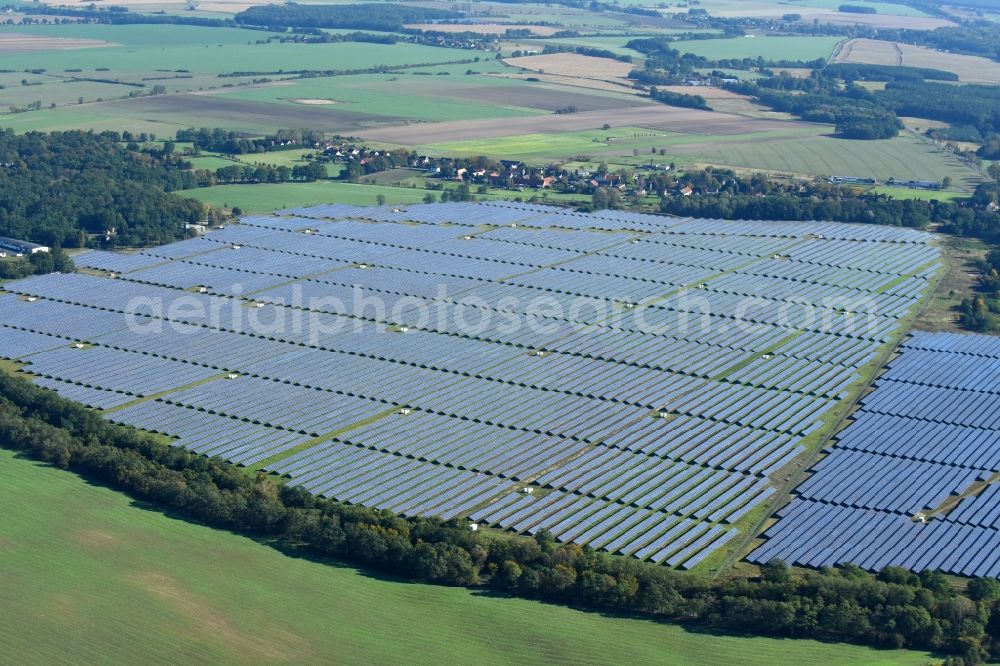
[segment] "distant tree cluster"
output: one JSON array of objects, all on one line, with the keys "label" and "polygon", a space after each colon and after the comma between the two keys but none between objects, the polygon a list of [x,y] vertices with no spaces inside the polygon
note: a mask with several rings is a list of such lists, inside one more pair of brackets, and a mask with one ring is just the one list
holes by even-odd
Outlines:
[{"label": "distant tree cluster", "polygon": [[189,128],[177,131],[176,136],[177,141],[193,143],[199,150],[235,155],[318,147],[324,140],[324,132],[307,129],[281,129],[271,135],[260,137],[249,137],[244,134],[219,128]]},{"label": "distant tree cluster", "polygon": [[876,14],[877,12],[876,8],[870,6],[860,5],[853,5],[846,4],[838,6],[838,11],[842,13],[867,14]]},{"label": "distant tree cluster", "polygon": [[651,98],[664,104],[679,107],[692,108],[712,111],[712,109],[701,95],[680,93],[651,87],[649,93]]},{"label": "distant tree cluster", "polygon": [[27,257],[17,259],[0,261],[0,279],[19,279],[30,276],[56,272],[69,273],[75,271],[75,266],[71,258],[60,247],[56,247],[47,252],[40,252],[34,253]]},{"label": "distant tree cluster", "polygon": [[299,4],[290,2],[282,5],[264,5],[251,7],[235,15],[234,19],[237,24],[273,27],[299,27],[401,31],[407,23],[423,23],[436,20],[462,18],[462,14],[452,11],[391,3],[351,4],[322,5],[316,4]]},{"label": "distant tree cluster", "polygon": [[821,72],[823,76],[839,78],[849,81],[912,81],[919,82],[925,80],[948,81],[959,81],[958,75],[952,72],[928,68],[905,66],[852,63],[832,63],[822,68]]},{"label": "distant tree cluster", "polygon": [[913,573],[889,566],[876,576],[851,565],[797,575],[781,562],[766,564],[757,578],[734,577],[717,582],[625,557],[618,557],[572,544],[559,544],[544,530],[531,539],[490,536],[468,530],[460,521],[412,518],[315,497],[300,488],[279,485],[263,474],[251,475],[237,467],[165,445],[133,429],[109,423],[98,414],[21,379],[0,372],[0,445],[106,484],[192,521],[262,537],[307,554],[338,557],[411,579],[438,584],[489,587],[517,595],[590,608],[639,614],[710,628],[774,636],[818,638],[897,648],[908,647],[933,650],[953,655],[955,664],[972,664],[1000,655],[999,585],[993,580],[971,579],[967,596],[960,595],[945,577],[935,572]]}]

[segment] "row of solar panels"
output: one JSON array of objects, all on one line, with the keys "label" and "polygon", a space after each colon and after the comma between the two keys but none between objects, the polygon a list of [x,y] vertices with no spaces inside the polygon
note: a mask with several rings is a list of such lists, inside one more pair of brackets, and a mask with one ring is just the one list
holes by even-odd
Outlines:
[{"label": "row of solar panels", "polygon": [[928,243],[931,237],[927,234],[913,230],[875,225],[849,225],[825,222],[733,221],[668,217],[623,211],[603,211],[592,213],[577,213],[549,206],[509,202],[483,202],[411,205],[403,208],[382,207],[374,208],[336,205],[289,209],[278,213],[321,219],[333,219],[355,217],[374,220],[421,222],[433,224],[462,224],[470,226],[517,223],[538,228],[557,227],[569,229],[626,229],[672,231],[687,234],[724,235],[739,235],[755,237],[795,237],[823,235],[828,238],[851,240],[903,243]]},{"label": "row of solar panels", "polygon": [[[636,244],[631,234],[503,229],[469,230],[470,242],[440,220],[414,225],[271,218],[120,259],[101,253],[82,256],[81,264],[116,273],[116,279],[79,274],[40,276],[6,286],[23,296],[0,296],[0,333],[15,330],[23,360],[45,366],[55,390],[110,405],[107,418],[178,438],[177,445],[285,474],[311,492],[413,515],[479,515],[492,525],[529,533],[550,527],[566,540],[679,566],[692,566],[737,534],[729,525],[772,496],[768,477],[798,454],[801,439],[833,404],[821,396],[837,397],[923,286],[907,276],[936,253],[921,238],[874,234],[889,241],[844,242],[821,238],[823,225],[730,225],[723,231],[678,220],[615,213],[599,219],[646,233]],[[503,298],[545,295],[565,305],[580,293],[626,308],[615,293],[646,299],[751,262],[768,263],[767,269],[696,291],[716,309],[709,331],[682,325],[698,309],[675,296],[644,309],[660,331],[599,314],[540,317],[548,329],[420,330],[418,311],[347,313],[292,297],[348,296],[354,283],[374,285],[378,294],[437,298],[438,285],[483,297],[477,313],[501,313]],[[874,299],[888,310],[866,334],[847,331],[848,314],[816,302],[834,321],[835,334],[818,332],[804,312],[786,313],[802,293],[815,300],[860,293],[857,288],[810,279],[802,267],[815,267],[817,275],[856,270],[896,284]],[[541,207],[456,208],[492,219],[583,220]],[[763,294],[761,308],[745,319],[734,316],[740,300]],[[540,497],[510,493],[514,481],[532,481]],[[791,280],[769,274],[793,263],[800,267]],[[450,323],[460,308],[455,297],[442,300]],[[803,258],[771,259],[769,254],[787,251]],[[334,328],[318,336],[302,323]],[[160,396],[127,407],[137,396]],[[249,306],[283,298],[276,305]]]},{"label": "row of solar panels", "polygon": [[765,532],[766,542],[748,557],[754,563],[778,559],[811,567],[849,562],[874,570],[893,564],[914,570],[933,569],[964,575],[1000,577],[1000,483],[1000,433],[996,413],[995,374],[997,339],[987,336],[917,333],[903,344],[903,353],[893,361],[848,428],[839,435],[835,449],[811,470],[811,475],[796,490],[796,498],[779,513],[780,520]]}]

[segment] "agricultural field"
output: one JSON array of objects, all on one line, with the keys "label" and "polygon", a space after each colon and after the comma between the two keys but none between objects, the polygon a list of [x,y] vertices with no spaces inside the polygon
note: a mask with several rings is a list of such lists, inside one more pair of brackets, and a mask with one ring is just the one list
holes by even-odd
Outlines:
[{"label": "agricultural field", "polygon": [[[18,72],[0,75],[0,107],[23,107],[37,101],[44,110],[0,116],[0,124],[19,131],[72,128],[117,129],[172,134],[177,128],[194,125],[220,126],[248,132],[265,132],[288,126],[314,126],[348,134],[364,124],[401,116],[386,116],[385,109],[394,106],[385,99],[361,101],[377,104],[381,112],[359,115],[357,110],[300,103],[291,100],[336,99],[330,84],[322,95],[308,91],[281,93],[286,86],[294,89],[296,83],[282,81],[282,75],[269,75],[270,83],[254,84],[260,75],[219,77],[232,72],[273,72],[277,70],[326,69],[354,70],[380,66],[438,65],[476,57],[474,52],[409,44],[333,43],[329,44],[257,43],[268,35],[259,31],[170,25],[41,25],[0,27],[0,34],[28,34],[39,39],[86,39],[107,44],[103,48],[30,50],[4,54],[5,67]],[[264,102],[218,95],[236,90],[253,93]],[[428,112],[435,118],[446,118],[458,105],[443,108]],[[147,96],[154,86],[162,86],[166,94]]]},{"label": "agricultural field", "polygon": [[[380,127],[365,130],[360,134],[366,138],[383,143],[426,147],[447,144],[460,146],[468,142],[536,134],[558,135],[567,132],[599,130],[606,124],[612,133],[623,127],[641,127],[656,130],[720,137],[758,133],[789,131],[817,131],[821,126],[789,121],[752,118],[731,114],[658,105],[650,105],[637,108],[608,111],[600,111],[499,120],[490,119]],[[501,141],[486,154],[496,154],[504,149]],[[456,137],[463,137],[461,144],[456,143]]]},{"label": "agricultural field", "polygon": [[[120,493],[88,483],[64,471],[34,463],[0,449],[0,467],[5,471],[0,493],[5,519],[0,526],[0,573],[5,599],[0,608],[0,640],[9,654],[34,655],[38,661],[157,662],[167,653],[178,660],[228,662],[267,661],[449,664],[474,660],[484,663],[518,661],[528,664],[544,654],[550,662],[585,663],[626,660],[630,663],[694,666],[732,658],[750,666],[779,662],[814,665],[866,663],[881,666],[921,665],[932,659],[927,653],[877,650],[818,642],[736,637],[693,632],[675,626],[585,612],[518,599],[484,595],[462,589],[410,584],[365,574],[351,568],[289,556],[247,538],[177,520],[139,506]],[[372,629],[384,630],[391,639],[372,640]]]},{"label": "agricultural field", "polygon": [[817,59],[825,59],[832,55],[837,44],[842,40],[838,37],[821,36],[750,36],[727,39],[695,40],[674,42],[671,47],[683,53],[691,53],[711,59],[753,58],[761,57],[778,60],[798,60],[809,61]]},{"label": "agricultural field", "polygon": [[1000,64],[982,57],[943,52],[919,46],[868,39],[855,39],[847,42],[838,50],[833,59],[834,62],[860,63],[886,65],[899,65],[939,69],[957,74],[962,82],[969,83],[1000,84]]},{"label": "agricultural field", "polygon": [[816,22],[843,25],[858,25],[882,28],[932,29],[954,25],[952,21],[928,15],[918,9],[895,3],[861,0],[857,3],[875,9],[875,14],[838,13],[837,8],[844,3],[837,0],[792,0],[784,1],[752,0],[704,0],[698,5],[713,15],[723,17],[765,17],[778,18],[790,13],[800,14],[804,23]]},{"label": "agricultural field", "polygon": [[817,133],[811,136],[800,136],[786,140],[750,141],[740,144],[733,142],[718,142],[713,145],[692,143],[677,148],[678,153],[697,163],[712,164],[806,175],[847,175],[876,178],[882,182],[892,177],[898,179],[922,179],[940,181],[945,177],[952,177],[957,187],[970,192],[984,177],[951,154],[906,135],[889,140],[865,141],[834,138]]},{"label": "agricultural field", "polygon": [[365,69],[378,65],[395,66],[424,63],[443,63],[476,55],[448,49],[411,44],[331,43],[327,44],[255,43],[268,37],[266,32],[236,29],[173,25],[93,25],[3,26],[0,32],[24,33],[38,36],[101,40],[115,44],[104,48],[75,50],[71,53],[61,50],[4,54],[5,69],[46,69],[52,72],[61,72],[67,67],[79,68],[90,74],[102,67],[113,67],[117,78],[127,79],[129,74],[182,69],[192,73],[220,74],[236,72],[273,72],[279,70]]},{"label": "agricultural field", "polygon": [[510,58],[505,61],[508,65],[554,75],[571,77],[594,78],[605,80],[623,80],[634,67],[630,64],[604,58],[599,58],[569,53],[538,55]]},{"label": "agricultural field", "polygon": [[0,54],[6,54],[53,50],[71,50],[114,46],[109,42],[91,39],[80,39],[64,37],[52,37],[8,32],[0,34]]},{"label": "agricultural field", "polygon": [[[776,493],[781,470],[818,444],[934,283],[939,254],[930,235],[911,230],[829,223],[729,223],[614,212],[591,214],[506,202],[359,208],[342,204],[283,210],[279,216],[254,215],[205,236],[128,255],[94,251],[73,257],[89,274],[39,276],[5,284],[0,300],[0,325],[10,342],[3,355],[21,362],[40,385],[104,411],[107,419],[177,438],[171,443],[284,477],[313,494],[408,515],[456,517],[519,533],[549,530],[559,539],[678,568],[713,571],[723,552],[736,546]],[[128,324],[128,304],[141,297],[166,303],[193,298],[228,321],[181,316],[171,304],[154,336]],[[290,315],[306,311],[309,324],[285,325]],[[706,312],[695,324],[688,315]]]},{"label": "agricultural field", "polygon": [[881,185],[869,190],[873,193],[891,196],[896,199],[911,199],[929,201],[948,201],[963,197],[966,194],[952,191],[927,190]]},{"label": "agricultural field", "polygon": [[[408,120],[432,122],[481,118],[499,118],[545,114],[570,105],[586,111],[632,107],[653,104],[632,96],[583,91],[547,84],[492,76],[472,75],[427,76],[410,73],[395,73],[387,75],[363,75],[301,80],[287,86],[241,90],[225,94],[223,98],[296,105],[295,99],[329,100],[335,102],[327,110],[378,114],[394,108],[401,94],[407,97],[405,114]],[[516,71],[502,66],[494,69],[505,72]]]},{"label": "agricultural field", "polygon": [[[759,132],[746,131],[755,127],[752,119],[741,117],[743,122],[733,125],[733,133],[722,133],[720,125],[714,132],[702,133],[707,127],[703,122],[688,126],[678,118],[673,122],[615,127],[608,130],[588,129],[555,133],[505,134],[513,129],[510,125],[502,130],[505,135],[457,141],[421,144],[423,148],[440,154],[508,156],[534,163],[565,160],[581,157],[623,166],[647,163],[655,150],[657,162],[672,161],[683,166],[717,165],[731,168],[809,176],[852,175],[876,178],[882,182],[890,178],[940,180],[949,175],[959,191],[970,192],[984,177],[951,154],[908,136],[882,141],[855,141],[829,137],[822,126],[778,120],[761,120]],[[692,112],[692,116],[721,121],[728,115],[721,113]],[[398,138],[400,133],[390,128],[373,132],[374,136]],[[947,193],[938,193],[938,198],[947,198]],[[423,130],[412,128],[414,135]]]}]

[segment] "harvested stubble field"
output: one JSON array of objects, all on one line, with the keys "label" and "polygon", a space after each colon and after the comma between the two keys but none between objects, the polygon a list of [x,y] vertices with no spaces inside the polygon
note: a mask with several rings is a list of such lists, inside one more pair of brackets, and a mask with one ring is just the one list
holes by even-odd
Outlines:
[{"label": "harvested stubble field", "polygon": [[845,43],[833,57],[833,62],[838,62],[933,68],[956,73],[962,82],[973,83],[1000,84],[1000,64],[982,57],[942,52],[924,47],[900,43],[866,39],[854,39]]},{"label": "harvested stubble field", "polygon": [[40,51],[96,48],[117,46],[110,42],[93,39],[80,39],[65,37],[53,37],[9,32],[0,34],[0,53],[6,54],[27,53],[32,53]]},{"label": "harvested stubble field", "polygon": [[526,56],[506,59],[505,62],[513,67],[528,69],[546,74],[576,78],[587,78],[604,80],[625,79],[630,71],[634,68],[631,64],[605,58],[594,57],[570,53]]}]

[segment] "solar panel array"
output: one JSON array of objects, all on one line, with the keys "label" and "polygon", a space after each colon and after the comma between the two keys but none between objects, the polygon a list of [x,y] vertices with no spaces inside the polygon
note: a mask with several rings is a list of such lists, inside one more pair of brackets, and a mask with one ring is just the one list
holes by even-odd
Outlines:
[{"label": "solar panel array", "polygon": [[851,562],[873,571],[893,564],[914,570],[937,569],[960,575],[1000,577],[1000,421],[995,409],[1000,402],[1000,337],[944,333],[917,333],[903,344],[903,353],[892,362],[851,423],[839,436],[837,444],[797,489],[797,497],[779,513],[780,520],[765,533],[767,541],[749,556],[750,561],[765,562],[775,558],[812,567]]},{"label": "solar panel array", "polygon": [[803,440],[816,431],[924,295],[939,263],[932,236],[911,230],[821,223],[695,221],[618,211],[586,214],[527,204],[457,204],[369,208],[335,205],[255,216],[198,238],[126,255],[90,251],[75,258],[85,273],[33,277],[6,285],[0,300],[1,354],[22,361],[44,386],[103,410],[108,419],[166,435],[193,451],[273,471],[315,494],[411,515],[461,517],[528,534],[548,528],[560,539],[680,567],[693,567],[739,534],[735,524],[774,495],[773,476],[803,451]]}]

